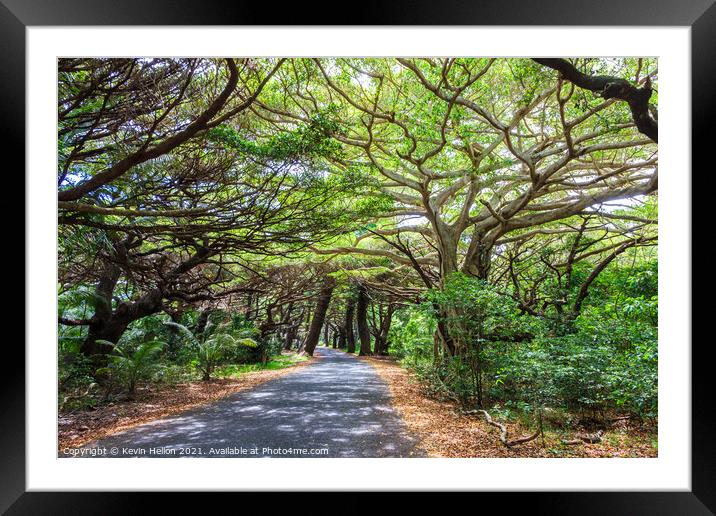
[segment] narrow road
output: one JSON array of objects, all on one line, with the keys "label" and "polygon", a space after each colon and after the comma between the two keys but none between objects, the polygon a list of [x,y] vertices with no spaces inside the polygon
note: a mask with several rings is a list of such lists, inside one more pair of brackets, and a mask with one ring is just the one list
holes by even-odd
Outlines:
[{"label": "narrow road", "polygon": [[103,457],[299,457],[306,458],[329,457],[414,457],[425,455],[417,446],[417,440],[408,434],[399,415],[390,404],[388,388],[370,364],[332,349],[318,347],[315,362],[287,375],[260,385],[250,390],[237,393],[212,404],[136,427],[89,444],[89,448],[103,448],[109,452]]}]

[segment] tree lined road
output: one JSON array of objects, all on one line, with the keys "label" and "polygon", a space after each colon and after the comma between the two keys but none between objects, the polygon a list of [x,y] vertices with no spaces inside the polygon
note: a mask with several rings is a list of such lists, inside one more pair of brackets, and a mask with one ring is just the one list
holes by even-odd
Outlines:
[{"label": "tree lined road", "polygon": [[[57,182],[58,448],[69,453],[109,450],[112,456],[272,456],[387,457],[419,454],[405,424],[432,456],[595,456],[589,448],[564,450],[563,434],[617,430],[620,439],[605,437],[600,456],[658,456],[658,167],[659,60],[653,57],[416,58],[346,57],[61,58],[57,63]],[[294,360],[294,349],[311,356],[320,342],[331,347],[315,362],[288,373],[259,373],[263,385],[239,394],[233,383],[194,383],[232,376],[245,369],[270,370]],[[354,354],[397,357],[420,373],[372,371],[380,363],[355,360]],[[502,439],[481,420],[457,408],[491,409]],[[534,415],[554,409],[545,433],[538,446]],[[110,437],[109,433],[189,408],[196,409]],[[522,435],[534,436],[519,453],[501,445]],[[131,402],[139,388],[144,403]],[[95,448],[82,447],[105,435]]]},{"label": "tree lined road", "polygon": [[[425,455],[416,445],[417,439],[409,435],[399,416],[391,404],[387,386],[369,364],[336,350],[321,347],[315,362],[288,375],[231,396],[207,406],[140,426],[89,444],[90,448],[118,449],[116,457],[170,457],[187,456],[185,450],[192,456],[215,457],[411,457]],[[308,450],[303,456],[294,450]]]}]

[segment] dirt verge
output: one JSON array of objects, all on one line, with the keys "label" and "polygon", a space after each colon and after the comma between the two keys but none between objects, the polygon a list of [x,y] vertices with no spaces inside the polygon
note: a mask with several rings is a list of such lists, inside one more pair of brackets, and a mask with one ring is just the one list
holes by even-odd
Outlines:
[{"label": "dirt verge", "polygon": [[[422,448],[432,457],[464,458],[489,457],[657,457],[657,449],[651,444],[655,437],[647,432],[633,429],[615,429],[608,432],[600,443],[592,444],[564,445],[559,435],[547,431],[543,438],[510,448],[503,445],[498,438],[499,431],[488,425],[481,416],[461,414],[454,402],[434,400],[424,394],[417,379],[390,357],[356,357],[370,363],[389,387],[393,403],[410,431],[420,438]],[[511,439],[533,433],[529,429],[513,424],[506,424]]]}]

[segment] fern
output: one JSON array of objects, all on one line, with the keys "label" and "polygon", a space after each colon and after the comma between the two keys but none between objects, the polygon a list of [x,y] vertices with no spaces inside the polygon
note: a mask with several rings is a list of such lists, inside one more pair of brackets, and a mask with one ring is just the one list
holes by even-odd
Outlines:
[{"label": "fern", "polygon": [[136,349],[132,352],[125,350],[111,342],[102,340],[98,340],[99,343],[112,346],[115,354],[109,356],[109,367],[104,369],[117,376],[120,381],[124,384],[130,397],[134,395],[136,388],[138,382],[148,377],[153,372],[156,367],[155,357],[157,353],[163,349],[166,343],[158,340],[144,342],[138,345]]},{"label": "fern", "polygon": [[216,366],[226,355],[230,351],[234,349],[238,346],[244,346],[254,348],[258,346],[255,340],[248,338],[236,338],[227,331],[230,325],[226,324],[217,325],[209,322],[206,327],[200,339],[185,326],[172,322],[167,322],[164,324],[177,328],[193,346],[196,357],[196,364],[202,375],[202,380],[209,381]]}]

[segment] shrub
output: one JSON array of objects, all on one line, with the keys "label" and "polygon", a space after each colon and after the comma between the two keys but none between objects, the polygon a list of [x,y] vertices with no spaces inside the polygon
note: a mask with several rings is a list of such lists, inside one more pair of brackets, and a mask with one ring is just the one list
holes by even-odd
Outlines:
[{"label": "shrub", "polygon": [[492,366],[489,359],[492,348],[500,342],[525,340],[543,330],[543,324],[536,318],[523,315],[514,300],[507,296],[498,292],[496,288],[485,281],[471,277],[461,273],[455,273],[448,278],[442,289],[432,289],[427,296],[436,318],[443,318],[456,349],[455,356],[442,358],[437,370],[438,376],[444,384],[463,405],[483,405],[485,377],[490,377]]},{"label": "shrub", "polygon": [[[414,370],[429,394],[468,405],[479,402],[482,387],[483,403],[492,405],[492,410],[504,410],[518,416],[533,413],[537,409],[547,408],[553,413],[599,417],[610,411],[626,412],[643,418],[654,418],[657,414],[658,341],[656,324],[658,317],[654,273],[648,267],[633,278],[619,272],[620,291],[610,296],[600,292],[599,303],[585,305],[580,315],[560,329],[540,318],[522,314],[512,299],[498,293],[495,288],[479,280],[461,275],[453,275],[443,289],[429,293],[429,303],[397,312],[391,330],[392,352]],[[457,356],[433,355],[433,334],[439,314],[435,306],[440,309],[452,336],[461,340],[464,350]],[[566,425],[575,418],[565,416]]]},{"label": "shrub", "polygon": [[96,401],[91,395],[98,386],[93,375],[94,369],[90,358],[81,354],[71,346],[66,347],[61,345],[59,350],[58,361],[58,406],[60,411],[88,408],[95,405]]},{"label": "shrub", "polygon": [[418,362],[432,361],[434,341],[434,334],[436,323],[434,316],[429,308],[410,307],[396,312],[393,317],[388,339],[391,343],[389,350],[390,354],[404,360],[410,366],[417,367]]},{"label": "shrub", "polygon": [[127,393],[131,398],[135,393],[136,387],[138,382],[148,378],[157,366],[155,358],[158,353],[167,343],[155,340],[141,343],[133,350],[125,349],[110,342],[106,341],[98,341],[112,346],[115,354],[109,355],[109,365],[106,369],[109,373],[112,379],[119,382],[126,388]]},{"label": "shrub", "polygon": [[[508,352],[493,358],[497,365],[494,380],[489,389],[491,397],[536,406],[564,407],[570,410],[593,414],[601,414],[610,409],[630,412],[641,417],[657,417],[657,340],[645,339],[633,342],[626,348],[619,338],[607,333],[581,332],[576,334],[550,338],[544,337],[514,347]],[[627,330],[615,332],[619,335]],[[612,321],[611,329],[617,324]]]},{"label": "shrub", "polygon": [[230,334],[226,325],[216,326],[208,324],[200,338],[198,338],[187,328],[180,324],[172,322],[167,322],[166,324],[179,329],[182,333],[189,341],[195,356],[193,364],[201,372],[203,380],[207,381],[211,379],[211,375],[215,367],[229,354],[233,352],[240,346],[251,348],[257,347],[256,341],[248,337],[237,338]]}]

